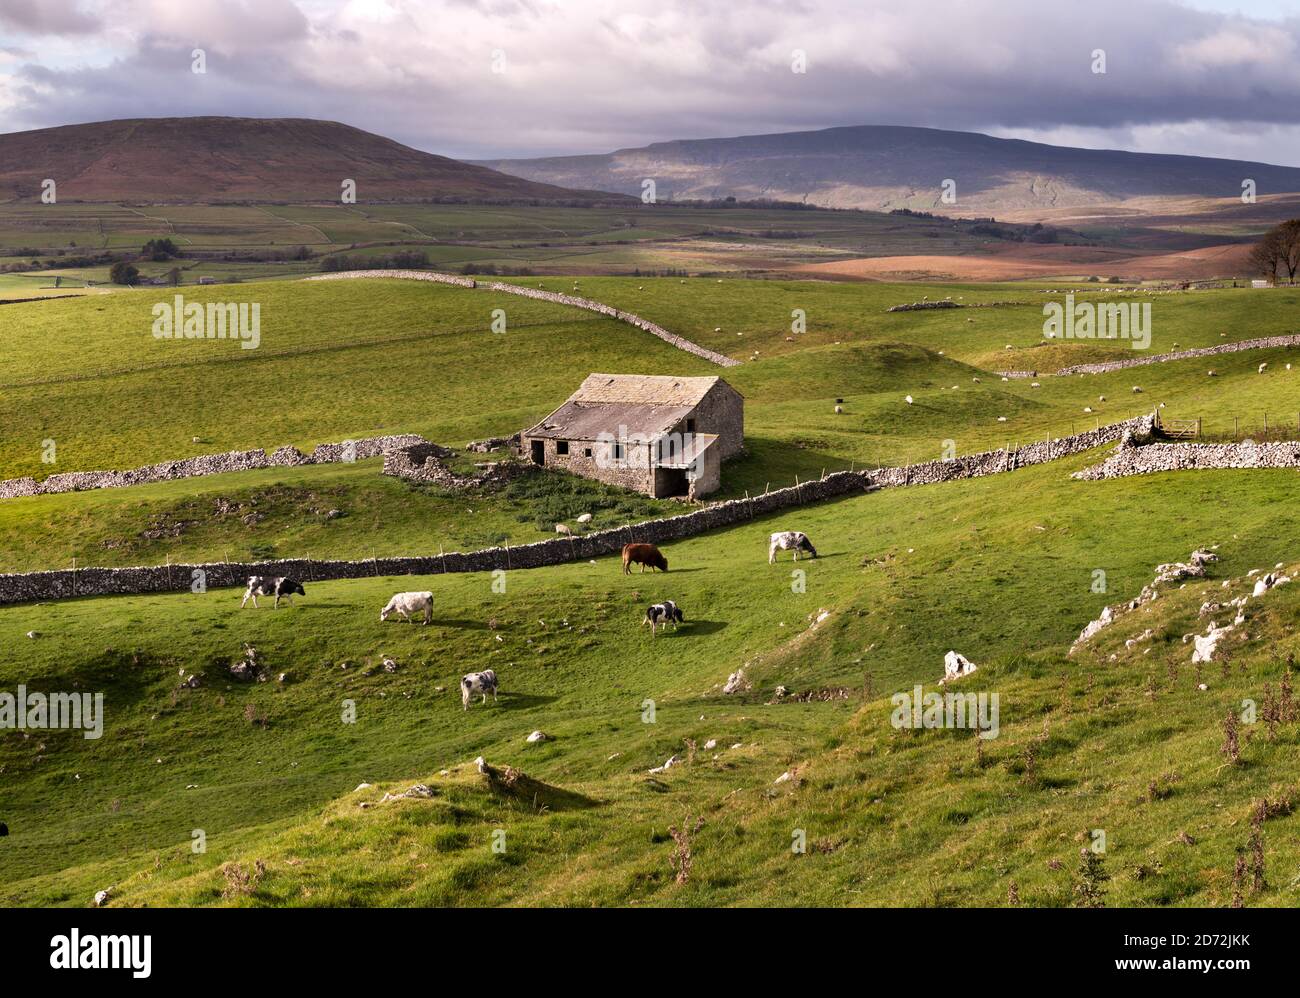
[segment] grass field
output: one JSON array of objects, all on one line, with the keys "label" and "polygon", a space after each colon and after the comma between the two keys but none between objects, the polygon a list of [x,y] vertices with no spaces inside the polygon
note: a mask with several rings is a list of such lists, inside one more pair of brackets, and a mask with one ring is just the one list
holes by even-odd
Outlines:
[{"label": "grass field", "polygon": [[[1024,904],[1068,904],[1083,831],[1107,831],[1110,903],[1227,904],[1234,848],[1245,843],[1251,799],[1292,793],[1296,725],[1250,732],[1241,766],[1224,768],[1220,717],[1244,697],[1262,699],[1296,645],[1288,625],[1300,596],[1284,586],[1252,612],[1251,641],[1232,651],[1232,669],[1192,670],[1180,638],[1221,579],[1290,558],[1300,523],[1290,505],[1291,473],[1211,474],[1083,484],[1066,477],[1084,457],[1003,477],[849,499],[674,545],[669,575],[622,577],[614,560],[509,574],[505,594],[477,575],[429,579],[440,608],[430,629],[377,622],[388,592],[420,581],[379,579],[316,585],[296,609],[239,611],[237,592],[81,601],[0,610],[0,646],[6,649],[0,684],[105,690],[108,718],[102,742],[59,731],[0,742],[10,836],[0,856],[6,902],[79,904],[110,883],[121,903],[1004,904],[1013,881]],[[970,733],[893,729],[888,694],[936,679],[948,647],[957,647],[982,667],[962,688],[999,692],[1002,728],[979,762]],[[1137,620],[1119,623],[1077,662],[1064,658],[1070,641],[1103,604],[1136,594],[1160,562],[1221,541],[1214,581],[1170,593]],[[807,564],[807,592],[791,593],[790,564],[764,565],[765,533],[794,518],[818,540],[823,557]],[[1294,904],[1295,818],[1283,813],[1266,828],[1271,888],[1251,903]],[[466,668],[493,666],[505,689],[498,705],[459,712],[455,681]],[[669,594],[687,608],[689,625],[653,641],[636,626],[642,605]],[[289,683],[239,686],[224,675],[244,641],[259,647],[272,673],[289,672]],[[673,883],[667,828],[701,816],[690,882]],[[466,764],[479,754],[541,782],[494,790]],[[845,685],[847,700],[764,706],[778,683],[797,691]],[[435,787],[435,799],[357,806],[420,779]],[[756,693],[720,698],[717,685],[745,662]],[[246,894],[230,888],[230,861],[251,872],[259,859],[268,871]],[[1139,627],[1156,629],[1149,656],[1123,648]],[[645,772],[676,753],[684,764],[656,777]],[[178,672],[201,674],[201,689],[177,689]],[[1106,570],[1109,594],[1091,592],[1094,569]],[[790,852],[795,829],[807,833],[808,855]],[[528,747],[523,736],[540,727],[554,740]],[[345,699],[357,702],[357,724],[340,722]],[[393,675],[376,669],[383,654],[402,664]],[[206,836],[206,854],[190,852],[195,828]],[[505,830],[505,854],[491,851],[494,830]],[[646,698],[656,701],[655,723],[641,721]]]},{"label": "grass field", "polygon": [[[669,546],[671,573],[623,577],[614,559],[507,574],[504,593],[487,574],[311,583],[296,607],[240,611],[235,590],[0,607],[0,690],[103,690],[106,716],[102,740],[67,731],[5,732],[0,741],[0,902],[80,906],[111,885],[115,904],[596,904],[1067,905],[1076,902],[1080,847],[1104,830],[1107,904],[1230,905],[1236,850],[1249,845],[1254,802],[1270,800],[1260,832],[1268,885],[1244,904],[1296,905],[1296,722],[1244,724],[1239,763],[1220,753],[1226,712],[1276,696],[1295,638],[1300,589],[1286,585],[1252,603],[1223,663],[1194,668],[1184,634],[1205,629],[1199,605],[1250,590],[1246,572],[1300,560],[1293,470],[1183,473],[1084,483],[1068,477],[1100,452],[985,479],[887,491],[785,513]],[[1265,411],[1273,428],[1300,409],[1290,350],[1249,352],[1094,376],[1002,382],[990,369],[1056,366],[1121,350],[1042,345],[1042,287],[579,278],[581,294],[635,311],[745,362],[724,372],[615,321],[506,295],[398,281],[275,283],[185,291],[196,300],[260,300],[263,345],[157,342],[149,334],[152,291],[4,306],[0,477],[140,463],[228,449],[416,430],[447,444],[515,431],[559,403],[590,370],[723,375],[746,396],[747,455],[724,467],[725,496],[839,468],[926,459],[1059,435],[1153,409],[1248,433]],[[259,472],[0,503],[0,570],[253,556],[405,554],[540,539],[550,522],[593,508],[599,527],[679,509],[563,478],[485,495],[446,495],[380,477],[375,461]],[[1297,291],[1220,291],[1155,296],[1152,353],[1291,331]],[[1001,732],[979,749],[969,731],[896,729],[890,695],[939,678],[949,648],[980,665],[958,688],[999,694]],[[1175,587],[1068,658],[1069,644],[1104,605],[1136,597],[1156,566],[1218,543],[1210,578]],[[820,549],[800,593],[791,563],[765,564],[768,532],[805,529]],[[380,624],[377,612],[394,590],[428,588],[436,595],[432,627]],[[457,711],[459,675],[490,666],[502,676],[501,702]],[[682,604],[688,624],[653,640],[638,624],[646,604],[666,597]],[[258,647],[272,680],[243,686],[227,674],[246,641]],[[885,313],[924,296],[1011,304],[936,312]],[[678,883],[669,859],[702,817],[689,839],[690,877]],[[526,773],[488,780],[471,763],[477,755]],[[726,698],[720,684],[743,665],[754,691]],[[771,703],[778,685],[831,698]],[[421,781],[432,798],[379,802]],[[508,333],[487,332],[492,308],[507,309]],[[40,463],[44,439],[58,442],[58,464]],[[793,308],[805,309],[808,332],[790,333]]]},{"label": "grass field", "polygon": [[[272,278],[319,269],[319,257],[342,252],[349,255],[388,254],[401,247],[426,252],[432,264],[449,270],[474,265],[545,274],[771,270],[833,260],[874,256],[981,253],[1004,242],[976,229],[972,221],[866,212],[767,208],[689,208],[665,204],[607,208],[430,204],[165,205],[45,204],[0,203],[0,252],[38,260],[37,271],[59,257],[137,249],[150,239],[171,238],[186,256],[177,261],[138,264],[144,277],[158,277],[179,265],[185,284],[207,275],[218,280]],[[257,262],[250,259],[303,246],[318,258],[298,263]],[[108,281],[107,264],[88,274],[94,281]]]},{"label": "grass field", "polygon": [[[391,280],[188,289],[188,299],[258,301],[262,310],[261,347],[246,352],[234,341],[159,341],[150,334],[152,304],[169,296],[152,290],[4,307],[18,320],[1,333],[10,358],[0,389],[0,478],[115,467],[251,447],[300,446],[383,433],[418,432],[448,445],[518,431],[554,408],[592,370],[706,375],[720,370],[617,322],[572,309],[490,292]],[[1019,291],[1023,305],[887,314],[888,305],[925,296],[1008,301],[1006,288],[830,284],[806,282],[582,279],[580,292],[638,312],[711,347],[746,359],[724,376],[746,396],[747,456],[728,464],[722,496],[737,496],[843,468],[912,462],[1060,436],[1149,411],[1163,402],[1170,418],[1201,418],[1207,434],[1255,434],[1300,422],[1300,368],[1285,370],[1295,350],[1253,351],[1086,377],[1001,381],[988,367],[1056,366],[1088,358],[1138,355],[1122,345],[1080,341],[1042,346],[1042,293]],[[577,508],[486,495],[430,497],[380,477],[374,465],[223,476],[194,483],[8,501],[0,518],[0,568],[29,569],[79,564],[116,564],[235,557],[254,551],[290,552],[300,545],[318,554],[408,553],[531,540]],[[1155,297],[1151,353],[1289,331],[1300,291],[1188,292]],[[244,524],[242,515],[208,520],[202,504],[219,500],[269,516],[273,525]],[[371,511],[365,520],[320,521],[321,507]],[[792,308],[804,308],[808,330],[796,336],[778,325]],[[487,332],[494,308],[507,310],[507,333]],[[55,441],[56,464],[43,463],[46,440]]]}]

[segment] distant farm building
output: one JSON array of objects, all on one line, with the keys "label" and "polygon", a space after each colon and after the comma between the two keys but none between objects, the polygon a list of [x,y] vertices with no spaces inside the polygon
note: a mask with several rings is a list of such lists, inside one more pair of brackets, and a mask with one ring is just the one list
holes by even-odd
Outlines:
[{"label": "distant farm building", "polygon": [[721,378],[598,374],[590,374],[567,401],[538,424],[520,434],[520,454],[536,463],[645,493],[655,498],[704,496],[720,488],[721,463],[743,450],[743,397]]}]

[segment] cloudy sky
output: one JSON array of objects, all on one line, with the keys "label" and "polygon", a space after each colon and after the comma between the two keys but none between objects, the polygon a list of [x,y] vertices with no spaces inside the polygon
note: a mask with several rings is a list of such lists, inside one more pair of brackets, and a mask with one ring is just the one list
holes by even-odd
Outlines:
[{"label": "cloudy sky", "polygon": [[[0,0],[0,132],[114,118],[205,114],[314,117],[344,121],[429,151],[465,158],[599,152],[666,139],[749,134],[855,124],[906,124],[969,130],[1066,144],[1231,157],[1300,166],[1300,0],[697,0]],[[204,50],[206,73],[192,72],[194,49]],[[1094,72],[1094,50],[1105,51],[1105,73]],[[799,51],[807,71],[792,71]]]}]

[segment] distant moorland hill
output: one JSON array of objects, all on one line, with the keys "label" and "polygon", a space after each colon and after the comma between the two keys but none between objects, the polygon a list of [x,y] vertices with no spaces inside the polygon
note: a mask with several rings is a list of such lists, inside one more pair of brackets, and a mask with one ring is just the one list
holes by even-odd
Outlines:
[{"label": "distant moorland hill", "polygon": [[397,142],[338,122],[303,119],[263,119],[228,117],[172,117],[95,122],[0,135],[0,198],[37,199],[46,178],[55,179],[59,201],[276,201],[339,200],[343,180],[356,180],[358,200],[411,200],[437,198],[492,201],[507,200],[573,201],[618,200],[611,195],[568,190],[410,148]]},{"label": "distant moorland hill", "polygon": [[[939,209],[950,215],[995,215],[1011,219],[1026,212],[1044,213],[1072,207],[1112,205],[1133,199],[1170,198],[1239,198],[1244,180],[1253,179],[1261,196],[1300,192],[1300,169],[1224,159],[1063,147],[965,132],[901,126],[854,126],[802,132],[665,142],[598,155],[480,161],[482,165],[531,180],[565,186],[640,194],[644,178],[654,178],[660,199],[761,198],[801,201],[828,207]],[[955,205],[940,200],[945,179],[955,181]]]}]

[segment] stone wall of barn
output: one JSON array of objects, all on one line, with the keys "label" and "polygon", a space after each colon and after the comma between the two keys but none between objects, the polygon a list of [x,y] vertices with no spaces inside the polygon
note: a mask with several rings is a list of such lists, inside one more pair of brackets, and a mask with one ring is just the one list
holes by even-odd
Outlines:
[{"label": "stone wall of barn", "polygon": [[700,433],[717,434],[721,460],[726,460],[743,452],[744,432],[744,398],[729,385],[719,384],[709,391],[696,407],[692,417],[696,420],[696,431]]},{"label": "stone wall of barn", "polygon": [[472,552],[416,557],[381,558],[364,561],[292,559],[251,563],[217,563],[125,568],[85,568],[18,574],[0,574],[0,604],[44,601],[83,596],[190,591],[200,582],[208,589],[242,586],[251,575],[288,576],[307,582],[335,579],[521,569],[561,564],[616,553],[629,542],[669,543],[791,508],[880,488],[927,484],[979,477],[1043,463],[1120,440],[1124,433],[1149,433],[1153,417],[1142,416],[1073,436],[1007,451],[1001,450],[895,468],[836,472],[823,478],[752,497],[716,503],[676,516],[579,535],[549,539],[515,547],[495,547]]},{"label": "stone wall of barn", "polygon": [[519,452],[523,459],[531,461],[531,450],[534,439],[543,444],[545,467],[564,471],[642,493],[649,493],[653,482],[653,471],[650,466],[648,444],[629,441],[625,442],[626,458],[617,462],[609,453],[614,444],[607,441],[567,440],[568,454],[558,453],[558,440],[546,438],[532,438],[524,436],[521,440]]}]

